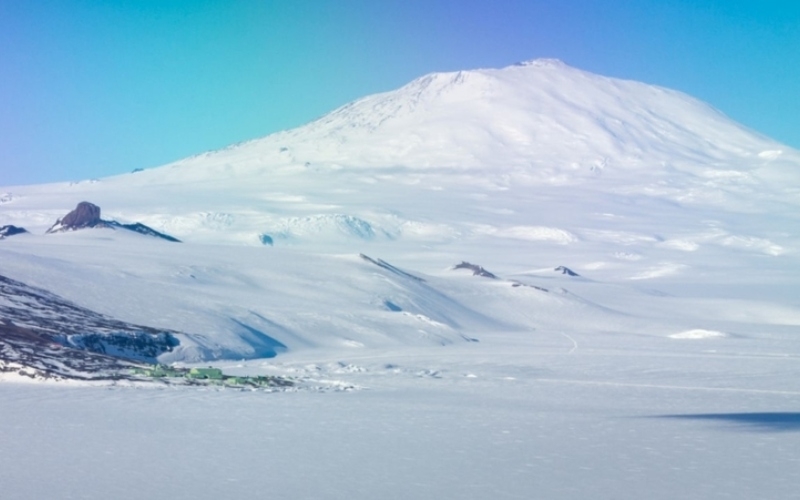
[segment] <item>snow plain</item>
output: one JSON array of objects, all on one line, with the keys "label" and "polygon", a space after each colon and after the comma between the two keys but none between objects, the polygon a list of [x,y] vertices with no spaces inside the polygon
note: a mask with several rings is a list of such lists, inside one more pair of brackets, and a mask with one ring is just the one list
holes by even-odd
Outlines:
[{"label": "snow plain", "polygon": [[[52,185],[3,187],[0,193],[0,223],[23,226],[33,233],[0,240],[0,273],[124,321],[183,332],[181,349],[164,357],[164,362],[213,364],[232,374],[291,375],[304,382],[300,390],[275,393],[186,388],[78,387],[71,385],[0,383],[0,482],[3,498],[224,498],[273,496],[299,498],[796,498],[800,475],[800,245],[800,154],[736,124],[704,104],[675,91],[592,75],[553,61],[535,61],[507,68],[425,76],[396,91],[364,98],[303,127],[161,167],[110,178]],[[102,206],[104,218],[143,223],[184,240],[180,245],[107,229],[45,235],[46,228],[84,199]],[[451,268],[465,260],[497,274],[494,280]],[[554,271],[560,265],[578,272],[577,278]]]}]

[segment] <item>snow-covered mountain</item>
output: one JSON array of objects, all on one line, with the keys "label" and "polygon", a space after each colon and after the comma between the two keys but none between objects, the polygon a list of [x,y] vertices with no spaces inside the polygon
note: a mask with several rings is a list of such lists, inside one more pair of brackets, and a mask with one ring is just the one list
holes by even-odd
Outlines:
[{"label": "snow-covered mountain", "polygon": [[696,173],[709,166],[742,171],[758,170],[787,153],[798,159],[795,152],[734,122],[706,104],[679,92],[636,82],[603,77],[572,68],[556,60],[535,60],[505,68],[430,74],[420,78],[395,91],[369,96],[344,106],[303,127],[234,146],[229,149],[178,162],[175,166],[248,168],[292,164],[335,167],[404,167],[416,169],[449,168],[524,174],[543,181],[586,175],[609,168],[660,171],[671,168]]},{"label": "snow-covered mountain", "polygon": [[[0,497],[5,498],[233,498],[264,492],[287,498],[596,498],[709,499],[796,498],[798,482],[800,367],[800,153],[737,125],[702,102],[666,89],[589,74],[554,61],[536,61],[507,68],[428,75],[392,92],[366,97],[305,126],[156,168],[98,180],[0,188],[0,398],[11,411],[0,412]],[[187,362],[213,363],[229,382],[153,378],[155,373],[191,373]],[[59,379],[58,387],[3,382]],[[173,367],[147,370],[154,358]],[[108,389],[120,385],[163,390]],[[66,216],[78,205],[84,217]]]},{"label": "snow-covered mountain", "polygon": [[[183,333],[180,346],[159,358],[166,361],[261,357],[310,348],[380,348],[439,345],[479,340],[486,331],[611,331],[666,336],[698,331],[745,334],[775,325],[800,325],[800,308],[792,299],[800,284],[796,230],[800,223],[800,153],[745,128],[705,104],[677,91],[590,74],[552,60],[538,60],[503,68],[426,75],[397,90],[358,99],[305,126],[152,169],[98,180],[0,188],[0,225],[23,226],[30,232],[0,241],[0,273],[124,321]],[[114,221],[138,222],[184,241],[175,245],[102,229],[44,235],[46,230],[82,200],[99,205]],[[488,269],[499,279],[489,279],[452,268],[465,260]],[[577,271],[577,278],[553,270],[561,265]]]}]

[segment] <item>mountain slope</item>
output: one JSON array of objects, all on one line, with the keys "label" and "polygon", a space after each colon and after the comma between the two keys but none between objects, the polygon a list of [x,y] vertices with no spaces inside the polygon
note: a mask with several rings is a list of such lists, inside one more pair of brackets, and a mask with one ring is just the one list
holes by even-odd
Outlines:
[{"label": "mountain slope", "polygon": [[736,162],[736,171],[760,168],[786,154],[797,157],[795,152],[738,124],[706,104],[680,92],[636,82],[597,76],[552,60],[536,60],[505,68],[428,74],[394,91],[369,96],[344,106],[307,125],[178,163],[182,165],[226,165],[234,168],[292,164],[313,166],[317,164],[353,167],[467,168],[524,172],[535,176],[552,170],[578,176],[611,167],[654,170],[671,167],[696,173],[700,167]]},{"label": "mountain slope", "polygon": [[[796,152],[750,131],[689,96],[666,89],[593,75],[553,61],[536,61],[507,68],[427,75],[397,90],[360,99],[308,125],[157,168],[100,180],[2,189],[0,225],[25,226],[32,234],[0,241],[0,274],[50,290],[83,306],[132,323],[183,332],[182,344],[162,360],[266,357],[301,349],[423,347],[481,339],[483,332],[573,330],[671,335],[694,330],[747,332],[796,324],[800,241],[791,228],[800,227],[800,158]],[[121,225],[134,220],[186,242],[179,248],[98,228],[72,233],[43,234],[58,218],[84,199],[96,204]],[[463,261],[479,264],[504,279],[488,282],[451,273],[450,268]],[[558,266],[567,266],[582,277],[552,276]],[[722,305],[736,299],[735,315]]]},{"label": "mountain slope", "polygon": [[[517,232],[517,227],[554,227],[576,234],[578,230],[553,219],[531,224],[531,214],[547,213],[531,199],[553,199],[552,206],[573,198],[588,212],[616,214],[632,206],[693,207],[725,213],[768,214],[781,218],[800,209],[800,153],[740,126],[706,104],[679,92],[640,83],[597,76],[548,59],[503,68],[426,75],[395,91],[369,96],[348,104],[303,127],[189,158],[160,168],[70,186],[66,191],[107,207],[126,207],[116,218],[141,221],[161,231],[189,240],[227,242],[236,244],[377,241],[436,235],[440,239],[474,235],[476,225],[497,233]],[[489,211],[525,215],[506,228],[496,228],[497,217],[486,220],[471,215],[470,225],[449,216],[456,213],[439,207],[475,204],[476,200]],[[9,193],[7,207],[23,206],[24,189]],[[420,197],[436,196],[436,206],[419,207]],[[650,218],[642,225],[656,229],[659,222]],[[717,220],[721,217],[711,212],[702,218]],[[645,219],[654,212],[635,210]],[[29,228],[42,222],[22,220]],[[570,222],[591,223],[571,216]],[[679,212],[658,216],[683,217]]]}]

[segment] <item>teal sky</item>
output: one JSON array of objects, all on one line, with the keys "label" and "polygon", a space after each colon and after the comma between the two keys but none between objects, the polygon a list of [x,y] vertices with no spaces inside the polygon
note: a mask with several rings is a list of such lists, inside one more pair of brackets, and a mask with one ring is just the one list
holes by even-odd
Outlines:
[{"label": "teal sky", "polygon": [[676,0],[224,0],[0,0],[0,186],[93,178],[161,165],[184,157],[303,124],[360,96],[394,89],[427,72],[504,66],[523,60],[550,56],[587,71],[670,87],[703,99],[745,125],[800,150],[800,1]]}]

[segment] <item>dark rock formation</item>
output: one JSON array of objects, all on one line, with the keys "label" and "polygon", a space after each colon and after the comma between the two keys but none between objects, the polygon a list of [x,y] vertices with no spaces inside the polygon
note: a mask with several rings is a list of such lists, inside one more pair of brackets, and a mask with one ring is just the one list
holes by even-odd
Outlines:
[{"label": "dark rock formation", "polygon": [[497,279],[497,276],[478,265],[472,264],[463,260],[460,264],[456,265],[453,269],[466,269],[472,271],[474,276],[478,276],[485,277],[493,279]]},{"label": "dark rock formation", "polygon": [[157,231],[141,223],[124,224],[111,220],[105,220],[101,219],[101,211],[100,207],[89,202],[84,202],[79,203],[75,209],[56,222],[46,233],[53,233],[78,230],[88,228],[100,228],[123,229],[158,238],[173,242],[181,242],[178,239],[163,233]]},{"label": "dark rock formation", "polygon": [[114,221],[104,221],[109,227],[116,228],[120,228],[139,233],[144,235],[151,236],[173,242],[180,242],[180,240],[164,233],[159,232],[141,223],[124,224]]},{"label": "dark rock formation", "polygon": [[581,276],[579,274],[564,266],[559,266],[554,269],[556,272],[560,272],[562,274],[573,277],[577,277]]},{"label": "dark rock formation", "polygon": [[23,228],[12,225],[6,225],[4,226],[0,226],[0,239],[7,237],[16,235],[28,232]]},{"label": "dark rock formation", "polygon": [[175,336],[178,332],[127,323],[81,307],[52,293],[0,275],[0,372],[22,369],[20,373],[41,378],[64,378],[101,379],[136,362],[154,363],[158,356],[171,351],[180,344]]},{"label": "dark rock formation", "polygon": [[386,262],[381,259],[374,259],[364,254],[359,254],[360,258],[379,267],[391,272],[392,273],[405,278],[408,278],[415,281],[424,283],[426,281],[419,277],[415,276],[400,269]]},{"label": "dark rock formation", "polygon": [[79,203],[75,209],[62,218],[57,220],[55,224],[46,233],[69,230],[74,230],[92,227],[96,227],[104,222],[100,219],[101,211],[100,207],[91,203],[83,201]]},{"label": "dark rock formation", "polygon": [[510,282],[513,284],[511,286],[516,288],[517,287],[526,287],[535,289],[541,291],[545,292],[549,292],[550,291],[546,288],[530,284],[529,284],[514,280],[514,281]]}]

